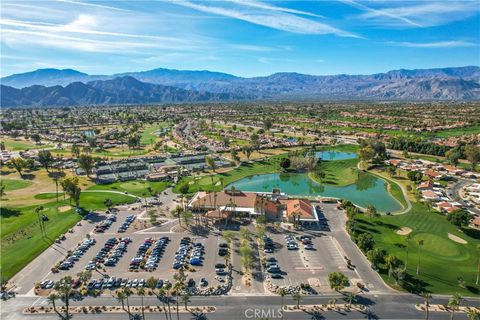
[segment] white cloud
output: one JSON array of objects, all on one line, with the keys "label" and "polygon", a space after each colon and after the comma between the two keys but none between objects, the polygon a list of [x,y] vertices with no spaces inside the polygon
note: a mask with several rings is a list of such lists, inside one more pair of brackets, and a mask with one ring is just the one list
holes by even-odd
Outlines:
[{"label": "white cloud", "polygon": [[438,42],[422,42],[424,43],[416,42],[388,42],[388,44],[396,45],[405,47],[422,48],[446,48],[463,47],[478,46],[478,44],[472,42],[464,41],[440,41]]},{"label": "white cloud", "polygon": [[[365,11],[357,17],[362,20],[378,25],[385,26],[392,26],[429,27],[447,24],[456,21],[463,20],[479,12],[480,8],[478,1],[449,1],[407,2],[408,5],[397,6],[398,2],[380,2],[385,7],[381,7],[366,6],[358,1],[348,0],[342,0],[342,2],[355,6]],[[378,3],[372,2],[368,3],[378,6]]]},{"label": "white cloud", "polygon": [[231,46],[232,48],[247,51],[262,52],[273,51],[274,49],[270,47],[254,45],[239,44],[235,44]]},{"label": "white cloud", "polygon": [[339,36],[360,38],[358,35],[336,28],[327,24],[304,18],[289,13],[263,9],[255,10],[246,10],[241,7],[234,9],[218,6],[210,6],[198,3],[191,2],[187,0],[176,0],[172,3],[196,10],[204,12],[228,17],[275,29],[301,34],[314,34],[318,35],[325,34],[334,34]]},{"label": "white cloud", "polygon": [[253,0],[228,0],[228,1],[239,4],[245,6],[249,6],[251,7],[263,9],[276,11],[281,12],[297,14],[315,17],[324,18],[326,17],[309,12],[298,10],[282,7],[275,6],[265,3]]},{"label": "white cloud", "polygon": [[110,6],[97,4],[79,1],[67,0],[57,0],[57,2],[59,2],[77,5],[79,6],[83,6],[92,7],[110,10],[121,11],[125,12],[129,12],[131,11],[126,9]]}]

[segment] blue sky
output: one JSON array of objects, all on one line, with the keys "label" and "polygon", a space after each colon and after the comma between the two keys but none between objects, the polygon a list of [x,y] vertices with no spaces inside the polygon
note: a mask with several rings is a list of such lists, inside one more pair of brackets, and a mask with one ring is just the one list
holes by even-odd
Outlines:
[{"label": "blue sky", "polygon": [[224,1],[204,1],[182,0],[160,1],[89,1],[85,0],[29,1],[14,1],[2,0],[1,5],[1,76],[43,68],[71,68],[91,74],[109,74],[122,72],[146,70],[160,67],[180,69],[221,71],[247,77],[271,74],[277,72],[296,72],[321,75],[346,73],[351,74],[368,74],[403,68],[422,68],[473,65],[480,65],[480,1],[396,1],[392,0],[286,1],[236,0]]}]

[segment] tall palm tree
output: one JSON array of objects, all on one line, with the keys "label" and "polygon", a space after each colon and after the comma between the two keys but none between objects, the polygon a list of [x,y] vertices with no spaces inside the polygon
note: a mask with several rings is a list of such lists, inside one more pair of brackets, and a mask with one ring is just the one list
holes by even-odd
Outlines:
[{"label": "tall palm tree", "polygon": [[181,299],[183,304],[184,304],[186,312],[188,309],[188,304],[191,300],[190,299],[190,295],[187,293],[186,293],[182,295]]},{"label": "tall palm tree", "polygon": [[279,289],[278,293],[281,297],[281,311],[282,309],[281,317],[283,320],[283,315],[284,301],[285,297],[287,294],[287,292],[285,288],[283,287]]},{"label": "tall palm tree", "polygon": [[406,237],[406,255],[405,266],[405,270],[407,270],[408,263],[409,251],[409,245],[411,237],[411,234],[408,234]]},{"label": "tall palm tree", "polygon": [[417,266],[416,272],[417,276],[419,274],[420,260],[420,247],[424,245],[424,240],[419,240],[418,242],[418,246],[417,257],[418,255]]},{"label": "tall palm tree", "polygon": [[179,320],[179,294],[180,292],[183,288],[183,286],[181,282],[178,281],[174,284],[173,288],[174,294],[175,292],[176,310],[177,320]]},{"label": "tall palm tree", "polygon": [[115,296],[114,296],[118,303],[119,302],[120,302],[122,306],[122,311],[123,309],[126,313],[127,312],[128,317],[130,318],[130,314],[128,312],[125,308],[125,299],[126,299],[125,295],[123,291],[119,290],[120,291],[116,291],[116,292]]},{"label": "tall palm tree", "polygon": [[166,319],[167,320],[168,320],[168,316],[167,311],[165,305],[165,291],[164,289],[160,289],[157,294],[154,292],[158,300],[160,300],[162,303],[162,307],[164,311]]},{"label": "tall palm tree", "polygon": [[132,293],[130,289],[127,287],[126,286],[123,290],[123,294],[124,294],[127,305],[127,311],[129,315],[130,318],[132,315],[130,311],[129,297],[130,297]]},{"label": "tall palm tree", "polygon": [[59,297],[56,293],[51,293],[47,298],[47,300],[49,304],[52,304],[54,311],[58,314],[61,319],[63,319],[63,315],[57,310],[56,305],[56,300],[60,298]]},{"label": "tall palm tree", "polygon": [[299,305],[301,301],[303,298],[300,292],[295,292],[292,296],[292,297],[297,303],[297,308],[299,308]]},{"label": "tall palm tree", "polygon": [[348,304],[348,308],[351,308],[351,306],[356,297],[356,294],[352,292],[348,292],[346,296],[347,298]]},{"label": "tall palm tree", "polygon": [[467,312],[467,316],[469,320],[476,320],[480,319],[480,315],[476,310],[472,309],[471,309]]},{"label": "tall palm tree", "polygon": [[138,295],[141,297],[141,305],[142,315],[142,319],[145,320],[144,303],[144,301],[145,291],[143,287],[142,287],[137,290]]},{"label": "tall palm tree", "polygon": [[425,292],[421,294],[424,300],[425,308],[425,319],[428,320],[429,318],[429,311],[431,295],[429,293]]},{"label": "tall palm tree", "polygon": [[458,308],[460,306],[461,300],[463,300],[462,296],[460,294],[456,293],[455,294],[451,296],[448,302],[448,306],[449,306],[451,310],[451,314],[450,319],[453,320],[455,312]]},{"label": "tall palm tree", "polygon": [[69,304],[71,296],[75,294],[75,290],[73,290],[73,282],[72,277],[68,276],[65,276],[58,282],[55,289],[59,292],[61,298],[65,304],[65,319],[70,319],[69,308]]}]

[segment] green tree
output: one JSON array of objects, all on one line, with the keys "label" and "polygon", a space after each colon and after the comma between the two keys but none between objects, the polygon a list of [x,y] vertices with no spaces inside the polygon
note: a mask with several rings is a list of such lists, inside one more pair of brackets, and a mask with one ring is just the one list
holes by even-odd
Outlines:
[{"label": "green tree", "polygon": [[450,314],[450,319],[453,320],[454,318],[455,313],[458,309],[463,299],[463,298],[460,294],[456,293],[449,298],[448,305],[450,309],[451,313]]},{"label": "green tree", "polygon": [[38,154],[38,160],[41,165],[48,171],[49,168],[51,164],[54,160],[52,155],[50,151],[46,150],[40,150]]},{"label": "green tree", "polygon": [[423,174],[419,171],[411,171],[407,173],[407,178],[413,182],[418,183],[422,180],[423,176]]},{"label": "green tree", "polygon": [[378,248],[375,248],[367,252],[367,257],[375,267],[378,267],[378,265],[384,263],[385,257],[385,253],[382,249]]},{"label": "green tree", "polygon": [[15,157],[17,158],[13,158],[8,161],[9,166],[13,168],[18,172],[21,177],[22,178],[23,178],[23,174],[22,173],[25,168],[27,168],[27,164],[26,160],[20,157]]},{"label": "green tree", "polygon": [[463,210],[456,210],[458,211],[454,211],[447,214],[447,220],[451,222],[453,224],[458,227],[467,226],[472,218],[470,214],[467,211]]},{"label": "green tree", "polygon": [[80,200],[81,189],[79,186],[79,182],[77,177],[72,177],[74,178],[66,178],[62,179],[60,183],[65,193],[67,193],[71,199],[73,199],[77,208],[79,207],[80,203],[79,204]]},{"label": "green tree", "polygon": [[214,158],[211,156],[207,156],[206,158],[205,156],[205,161],[208,167],[209,166],[213,172],[216,172],[216,164]]},{"label": "green tree", "polygon": [[71,152],[73,156],[74,155],[77,159],[79,157],[80,153],[80,149],[77,145],[73,144],[71,148]]},{"label": "green tree", "polygon": [[379,216],[379,212],[378,214],[376,207],[372,205],[368,205],[366,209],[366,215],[370,218],[375,218]]},{"label": "green tree", "polygon": [[281,306],[282,314],[282,318],[283,320],[283,315],[284,301],[285,297],[287,294],[287,292],[285,288],[283,287],[281,287],[278,291],[277,293],[280,295],[281,299]]},{"label": "green tree", "polygon": [[333,272],[328,275],[328,279],[330,288],[338,292],[339,291],[343,290],[345,287],[349,286],[349,281],[347,276],[340,272]]},{"label": "green tree", "polygon": [[187,293],[186,293],[182,295],[181,300],[184,305],[186,311],[187,309],[188,311],[188,304],[191,300],[190,299],[190,295]]},{"label": "green tree", "polygon": [[429,316],[430,300],[432,296],[427,292],[423,292],[422,295],[423,300],[424,298],[425,312],[425,319],[428,320],[429,318]]},{"label": "green tree", "polygon": [[89,155],[83,154],[79,156],[77,162],[79,167],[84,170],[86,172],[88,177],[89,177],[94,167],[95,161],[93,157]]},{"label": "green tree", "polygon": [[357,243],[360,248],[362,251],[367,252],[373,248],[375,244],[375,242],[372,235],[369,233],[363,233],[359,235],[357,239]]},{"label": "green tree", "polygon": [[296,301],[297,305],[297,310],[299,307],[299,305],[303,298],[303,297],[300,292],[296,291],[298,292],[295,292],[292,296],[293,300]]},{"label": "green tree", "polygon": [[465,154],[467,159],[471,164],[473,172],[474,171],[475,171],[477,165],[480,161],[480,148],[472,144],[470,144],[465,146]]},{"label": "green tree", "polygon": [[284,168],[282,169],[284,170],[286,170],[291,166],[291,162],[290,158],[286,157],[284,158],[282,158],[280,162],[280,167]]},{"label": "green tree", "polygon": [[53,292],[49,294],[51,295],[46,296],[48,297],[47,298],[48,303],[52,305],[53,309],[58,315],[61,318],[59,319],[64,319],[63,315],[57,310],[56,306],[56,302],[59,298],[58,294],[57,294],[54,292]]}]

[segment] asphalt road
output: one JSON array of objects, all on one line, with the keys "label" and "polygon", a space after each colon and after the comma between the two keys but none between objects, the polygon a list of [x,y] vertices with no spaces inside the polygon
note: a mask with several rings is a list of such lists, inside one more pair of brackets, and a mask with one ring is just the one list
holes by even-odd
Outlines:
[{"label": "asphalt road", "polygon": [[[302,312],[285,312],[283,319],[408,319],[424,319],[424,313],[415,309],[415,304],[424,302],[422,298],[408,294],[387,294],[377,295],[366,294],[357,297],[357,302],[366,305],[368,311],[362,312],[330,311],[315,315]],[[189,306],[213,306],[217,308],[216,312],[201,316],[189,314],[180,314],[180,319],[217,319],[221,320],[260,319],[280,319],[278,311],[281,305],[281,297],[277,296],[223,296],[219,297],[192,297]],[[58,319],[57,315],[24,315],[20,311],[33,304],[37,306],[49,306],[45,298],[20,297],[1,302],[1,319],[8,320],[31,319]],[[121,305],[115,299],[109,296],[103,296],[96,298],[86,298],[81,301],[72,302],[72,305],[99,306]],[[337,304],[344,303],[342,296],[337,294],[325,296],[304,296],[300,304],[313,305],[329,304],[332,298],[337,298]],[[75,314],[73,319],[127,319],[127,313],[117,314]],[[450,314],[445,312],[430,312],[430,319],[450,319]],[[434,296],[431,301],[432,304],[447,304],[448,297]],[[156,298],[144,297],[144,305],[162,305]],[[129,300],[130,306],[141,306],[140,298],[132,296]],[[476,306],[480,305],[480,300],[464,300],[462,305]],[[146,314],[146,319],[164,319],[164,314]],[[285,304],[292,306],[297,304],[291,297],[285,297]],[[457,313],[454,319],[467,319],[465,314]],[[263,316],[255,317],[255,312]],[[172,319],[177,318],[173,312]],[[59,301],[57,305],[63,305]]]}]

